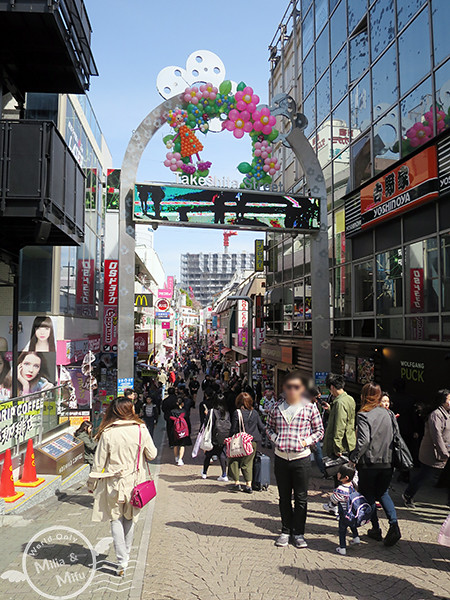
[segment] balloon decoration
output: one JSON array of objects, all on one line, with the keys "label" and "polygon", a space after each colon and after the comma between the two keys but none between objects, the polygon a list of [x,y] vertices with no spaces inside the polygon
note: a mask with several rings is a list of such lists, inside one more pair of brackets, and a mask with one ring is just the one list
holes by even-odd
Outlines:
[{"label": "balloon decoration", "polygon": [[225,79],[218,88],[211,83],[186,88],[183,93],[181,106],[167,113],[167,122],[175,132],[164,137],[163,141],[168,151],[164,163],[171,171],[203,177],[207,176],[212,163],[201,159],[200,155],[204,147],[198,136],[208,134],[210,119],[219,118],[222,122],[222,129],[230,132],[239,140],[247,133],[252,141],[252,162],[241,162],[237,168],[245,176],[240,187],[254,187],[251,180],[256,180],[257,184],[270,184],[274,175],[280,170],[280,164],[273,154],[274,148],[272,144],[280,134],[275,128],[276,120],[266,106],[258,107],[260,100],[251,87],[242,82],[237,87],[236,93],[232,94],[232,83]]}]

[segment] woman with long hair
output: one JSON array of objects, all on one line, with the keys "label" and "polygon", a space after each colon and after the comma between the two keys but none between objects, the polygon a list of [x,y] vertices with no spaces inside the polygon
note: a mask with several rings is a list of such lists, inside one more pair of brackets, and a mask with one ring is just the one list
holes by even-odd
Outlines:
[{"label": "woman with long hair", "polygon": [[25,350],[44,352],[56,352],[53,323],[50,317],[44,316],[37,316],[34,320],[31,331],[30,340]]},{"label": "woman with long hair", "polygon": [[19,356],[17,369],[18,389],[18,395],[25,395],[36,392],[43,391],[52,387],[44,354],[32,351],[24,352]]},{"label": "woman with long hair", "polygon": [[11,371],[11,366],[9,362],[6,357],[6,353],[0,351],[0,399],[9,398],[11,395],[12,382]]},{"label": "woman with long hair", "polygon": [[394,427],[399,435],[397,422],[392,412],[382,406],[382,392],[380,386],[369,382],[363,386],[361,393],[361,409],[357,416],[357,435],[356,446],[350,457],[352,462],[357,466],[359,478],[359,491],[367,500],[372,507],[372,528],[366,534],[371,538],[379,542],[383,539],[376,508],[376,500],[381,503],[389,522],[389,529],[384,539],[384,545],[391,546],[398,542],[401,537],[395,506],[389,494],[389,489],[393,473],[392,459],[393,451]]},{"label": "woman with long hair", "polygon": [[131,495],[134,487],[148,478],[145,462],[153,460],[157,454],[157,450],[145,424],[135,413],[133,402],[126,397],[117,397],[108,407],[96,436],[98,444],[88,484],[89,488],[94,494],[93,521],[110,521],[113,540],[118,562],[118,575],[123,576],[129,561],[134,531],[134,524],[141,510],[130,503]]},{"label": "woman with long hair", "polygon": [[[413,498],[421,486],[426,482],[432,480],[438,480],[449,459],[450,453],[450,389],[440,389],[431,402],[422,406],[421,415],[425,421],[424,435],[420,446],[419,455],[421,466],[420,470],[407,487],[402,497],[407,508],[415,508]],[[447,502],[450,506],[450,485],[447,485]]]},{"label": "woman with long hair", "polygon": [[205,452],[203,468],[201,475],[203,479],[207,479],[207,472],[213,456],[217,456],[219,460],[221,468],[221,474],[217,480],[223,482],[228,482],[227,471],[227,461],[225,449],[225,439],[230,436],[231,426],[231,422],[229,413],[226,406],[225,400],[223,396],[215,395],[213,403],[211,419],[212,419],[212,440],[213,448]]},{"label": "woman with long hair", "polygon": [[78,439],[84,443],[84,458],[86,463],[92,467],[95,453],[98,443],[92,436],[93,432],[93,426],[90,421],[84,420],[75,432],[74,434]]}]

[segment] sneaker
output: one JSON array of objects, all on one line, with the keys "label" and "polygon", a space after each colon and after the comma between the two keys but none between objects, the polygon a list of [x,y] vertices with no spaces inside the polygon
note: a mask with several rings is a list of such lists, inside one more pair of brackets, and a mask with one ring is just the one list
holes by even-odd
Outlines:
[{"label": "sneaker", "polygon": [[329,503],[325,503],[324,505],[323,503],[323,510],[324,510],[328,513],[333,515],[334,516],[338,516],[338,507],[333,505]]},{"label": "sneaker", "polygon": [[229,480],[227,476],[226,475],[224,476],[219,476],[217,479],[217,481],[224,482],[228,482]]},{"label": "sneaker", "polygon": [[360,540],[359,536],[356,537],[350,540],[350,545],[357,545],[361,544],[361,540]]},{"label": "sneaker", "polygon": [[404,506],[407,508],[415,509],[416,507],[415,503],[414,503],[412,498],[404,494],[402,494],[402,498],[404,502]]},{"label": "sneaker", "polygon": [[376,541],[382,541],[382,534],[381,529],[376,529],[372,528],[367,531],[367,536]]},{"label": "sneaker", "polygon": [[230,491],[235,492],[240,492],[242,491],[242,487],[239,483],[239,485],[233,485],[230,489]]},{"label": "sneaker", "polygon": [[213,455],[211,459],[213,463],[214,462],[218,460],[218,456],[217,455]]},{"label": "sneaker", "polygon": [[344,556],[347,554],[346,549],[346,548],[337,547],[336,550],[337,553]]},{"label": "sneaker", "polygon": [[176,457],[175,460],[175,464],[178,465],[179,460],[180,459]]},{"label": "sneaker", "polygon": [[303,548],[307,548],[307,543],[305,540],[303,535],[292,535],[292,542],[295,547],[299,549]]},{"label": "sneaker", "polygon": [[287,547],[289,544],[290,537],[289,534],[285,533],[282,533],[277,539],[274,544],[278,547]]},{"label": "sneaker", "polygon": [[384,545],[388,547],[394,546],[401,538],[401,533],[399,527],[398,522],[394,522],[396,523],[391,524],[387,533],[384,539]]},{"label": "sneaker", "polygon": [[203,472],[201,474],[201,478],[203,479],[207,479],[207,474]]},{"label": "sneaker", "polygon": [[184,466],[185,463],[184,462],[182,459],[179,459],[177,464],[179,465],[177,466]]},{"label": "sneaker", "polygon": [[253,492],[253,490],[251,486],[244,486],[243,490],[242,491],[248,494],[252,494]]}]

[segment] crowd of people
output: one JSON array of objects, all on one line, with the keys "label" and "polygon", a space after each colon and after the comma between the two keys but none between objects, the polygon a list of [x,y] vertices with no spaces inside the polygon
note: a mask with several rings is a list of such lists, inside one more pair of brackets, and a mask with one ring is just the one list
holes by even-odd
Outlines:
[{"label": "crowd of people", "polygon": [[[396,455],[400,448],[409,456],[407,440],[403,440],[390,397],[374,382],[363,386],[359,403],[345,391],[345,378],[339,374],[329,374],[327,384],[330,394],[326,397],[298,372],[289,373],[284,380],[280,396],[270,387],[254,386],[223,360],[215,359],[199,344],[193,342],[176,361],[160,368],[158,377],[143,386],[140,393],[128,390],[111,404],[96,436],[98,447],[91,447],[92,468],[90,482],[95,495],[94,519],[109,519],[121,573],[126,569],[132,540],[133,524],[140,510],[128,503],[136,480],[143,481],[146,476],[144,464],[157,456],[152,436],[158,419],[164,419],[168,443],[173,450],[175,464],[181,468],[185,463],[187,447],[193,447],[193,457],[203,448],[203,462],[200,477],[206,480],[212,462],[217,461],[220,466],[218,481],[229,484],[231,492],[252,494],[255,483],[258,448],[273,449],[273,469],[278,491],[282,531],[274,543],[282,547],[291,543],[298,548],[306,548],[307,497],[312,469],[312,455],[321,474],[327,478],[333,467],[335,489],[324,508],[337,517],[339,544],[336,550],[341,556],[347,553],[346,534],[351,531],[351,545],[360,544],[358,526],[369,521],[368,537],[387,546],[394,546],[401,538],[397,512],[390,493]],[[400,476],[410,479],[402,497],[406,508],[414,508],[414,499],[425,482],[438,478],[449,464],[450,438],[450,390],[440,390],[435,399],[420,407],[425,429],[419,452],[420,468],[415,476],[400,471]],[[234,438],[246,441],[246,452],[234,453],[230,450]],[[194,410],[198,410],[200,429],[197,439],[193,442],[192,423]],[[383,535],[378,516],[382,508],[388,521],[388,529]],[[448,501],[450,506],[450,486],[447,478]],[[91,432],[85,431],[79,433],[91,437]]]}]

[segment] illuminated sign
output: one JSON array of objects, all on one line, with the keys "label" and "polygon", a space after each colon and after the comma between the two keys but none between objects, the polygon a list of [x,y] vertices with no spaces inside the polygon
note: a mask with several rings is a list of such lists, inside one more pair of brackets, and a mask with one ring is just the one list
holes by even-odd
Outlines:
[{"label": "illuminated sign", "polygon": [[153,305],[153,295],[151,294],[147,294],[144,293],[140,294],[135,294],[135,303],[134,303],[136,307],[152,307]]},{"label": "illuminated sign", "polygon": [[264,270],[264,240],[255,240],[255,271],[258,272],[263,272]]},{"label": "illuminated sign", "polygon": [[190,187],[167,185],[151,185],[137,184],[135,188],[134,209],[134,219],[138,222],[157,222],[162,225],[168,225],[236,229],[261,230],[273,229],[301,231],[314,231],[320,228],[320,214],[319,199],[294,195],[287,195],[237,189]]}]

